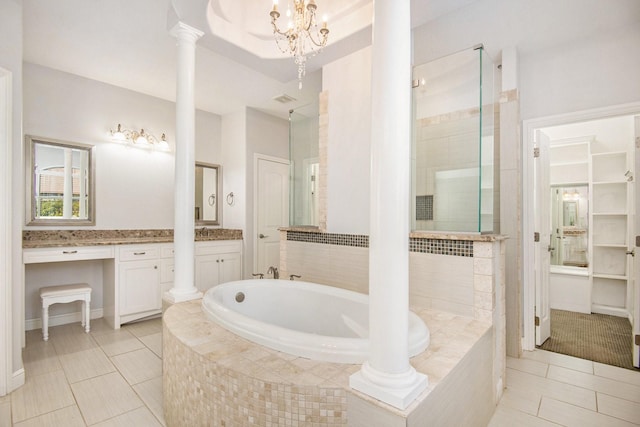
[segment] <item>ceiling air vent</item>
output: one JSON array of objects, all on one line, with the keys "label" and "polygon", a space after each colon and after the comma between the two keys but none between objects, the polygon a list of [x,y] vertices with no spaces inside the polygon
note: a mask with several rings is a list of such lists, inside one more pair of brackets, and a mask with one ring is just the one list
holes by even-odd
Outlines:
[{"label": "ceiling air vent", "polygon": [[294,101],[296,101],[296,99],[286,94],[282,94],[273,98],[273,100],[285,104]]}]

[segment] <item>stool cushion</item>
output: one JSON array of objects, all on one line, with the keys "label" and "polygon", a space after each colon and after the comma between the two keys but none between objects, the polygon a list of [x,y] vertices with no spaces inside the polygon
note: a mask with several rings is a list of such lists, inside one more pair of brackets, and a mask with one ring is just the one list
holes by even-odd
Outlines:
[{"label": "stool cushion", "polygon": [[68,295],[72,295],[78,293],[91,293],[92,288],[88,284],[84,283],[78,283],[76,284],[72,284],[46,287],[40,288],[40,297],[61,296]]}]

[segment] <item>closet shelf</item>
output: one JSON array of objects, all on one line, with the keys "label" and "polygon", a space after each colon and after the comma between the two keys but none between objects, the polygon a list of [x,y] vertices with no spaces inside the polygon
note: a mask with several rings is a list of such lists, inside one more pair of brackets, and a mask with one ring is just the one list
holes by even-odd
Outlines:
[{"label": "closet shelf", "polygon": [[612,274],[596,273],[594,272],[592,276],[595,278],[609,279],[625,281],[629,278],[625,275],[618,275]]}]

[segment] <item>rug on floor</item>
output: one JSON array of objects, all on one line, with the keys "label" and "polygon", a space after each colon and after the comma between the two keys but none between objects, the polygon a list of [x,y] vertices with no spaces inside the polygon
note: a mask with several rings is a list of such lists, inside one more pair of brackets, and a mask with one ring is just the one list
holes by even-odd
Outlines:
[{"label": "rug on floor", "polygon": [[606,364],[635,370],[632,363],[632,331],[630,321],[626,318],[594,313],[588,314],[559,310],[551,310],[551,337],[544,342],[539,348],[549,351],[559,353]]}]

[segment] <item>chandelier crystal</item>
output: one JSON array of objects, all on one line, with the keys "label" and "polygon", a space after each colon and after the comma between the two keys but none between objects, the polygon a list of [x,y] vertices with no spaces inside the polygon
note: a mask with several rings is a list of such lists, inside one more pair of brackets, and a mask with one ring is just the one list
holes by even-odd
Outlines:
[{"label": "chandelier crystal", "polygon": [[329,32],[326,18],[323,19],[322,27],[318,27],[316,19],[316,11],[317,7],[314,0],[289,0],[286,13],[288,19],[286,31],[281,30],[277,22],[281,15],[278,9],[278,0],[274,0],[273,8],[270,13],[274,35],[278,48],[284,53],[292,55],[298,68],[299,89],[302,89],[302,79],[305,74],[307,56],[313,56],[319,52],[326,45]]}]

